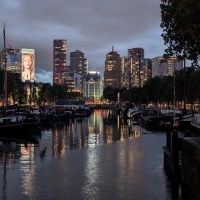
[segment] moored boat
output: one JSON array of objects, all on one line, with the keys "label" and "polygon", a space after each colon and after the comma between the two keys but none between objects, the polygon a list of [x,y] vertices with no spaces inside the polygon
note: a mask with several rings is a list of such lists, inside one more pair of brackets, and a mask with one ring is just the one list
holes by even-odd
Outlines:
[{"label": "moored boat", "polygon": [[35,115],[28,115],[28,114],[21,111],[17,111],[11,116],[2,116],[1,114],[0,121],[0,134],[7,133],[12,133],[18,134],[22,132],[30,130],[39,126],[40,124],[40,120],[39,118],[34,116]]},{"label": "moored boat", "polygon": [[166,129],[166,125],[169,121],[171,124],[172,118],[169,116],[167,116],[161,115],[159,110],[157,109],[143,109],[141,114],[138,120],[139,124],[145,128],[145,129],[150,130],[158,131],[162,131]]}]

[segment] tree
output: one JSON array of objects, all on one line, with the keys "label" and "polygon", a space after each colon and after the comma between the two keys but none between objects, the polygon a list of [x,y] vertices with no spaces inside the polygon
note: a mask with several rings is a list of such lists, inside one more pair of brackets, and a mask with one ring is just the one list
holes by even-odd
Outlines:
[{"label": "tree", "polygon": [[114,88],[112,86],[108,86],[104,89],[103,94],[104,98],[109,100],[109,101],[113,100],[114,96]]},{"label": "tree", "polygon": [[192,105],[193,103],[193,101],[196,100],[200,100],[200,92],[199,94],[200,88],[200,71],[194,71],[196,72],[192,72],[189,77],[188,80],[188,92]]},{"label": "tree", "polygon": [[157,107],[158,100],[162,98],[161,89],[161,78],[157,76],[154,78],[148,79],[145,83],[142,90],[143,100],[145,96],[148,100],[156,104]]},{"label": "tree", "polygon": [[161,7],[161,23],[160,25],[164,32],[160,35],[163,37],[164,43],[167,47],[165,50],[166,54],[170,56],[174,55],[182,57],[182,60],[186,58],[193,61],[194,63],[198,63],[198,58],[200,54],[200,23],[199,25],[200,17],[200,1],[198,0],[190,1],[192,0],[161,0],[160,9]]},{"label": "tree", "polygon": [[41,88],[40,89],[38,93],[39,97],[37,101],[37,103],[41,102],[39,103],[45,102],[43,103],[47,102],[46,95],[45,97],[45,92],[50,86],[51,88],[51,84],[49,83],[43,83]]},{"label": "tree", "polygon": [[198,66],[198,61],[200,53],[200,26],[199,22],[200,18],[200,1],[196,0],[193,1],[189,0],[161,0],[163,4],[160,4],[161,12],[161,28],[163,28],[163,33],[160,35],[164,38],[164,43],[167,47],[165,50],[166,55],[170,57],[172,56],[176,56],[180,59],[184,61],[183,85],[184,87],[183,93],[184,95],[184,111],[186,111],[186,78],[185,59],[188,59],[192,61],[194,66]]}]

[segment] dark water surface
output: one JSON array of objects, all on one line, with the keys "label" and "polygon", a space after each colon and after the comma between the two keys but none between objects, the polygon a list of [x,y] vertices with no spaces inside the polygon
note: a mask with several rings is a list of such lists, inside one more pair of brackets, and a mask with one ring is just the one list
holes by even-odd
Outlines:
[{"label": "dark water surface", "polygon": [[[47,127],[38,138],[39,144],[19,142],[20,143],[13,142],[6,144],[4,140],[0,139],[0,198],[3,200],[23,200],[27,199],[40,200],[49,200],[53,199],[64,200],[129,200],[164,200],[181,199],[180,187],[173,188],[163,168],[163,153],[162,146],[166,145],[166,138],[165,133],[159,132],[149,132],[139,126],[129,126],[129,121],[124,121],[116,116],[113,117],[111,111],[102,110],[95,110],[93,114],[87,119],[70,121],[65,123],[61,122]],[[45,154],[40,156],[40,153],[47,146]]]}]

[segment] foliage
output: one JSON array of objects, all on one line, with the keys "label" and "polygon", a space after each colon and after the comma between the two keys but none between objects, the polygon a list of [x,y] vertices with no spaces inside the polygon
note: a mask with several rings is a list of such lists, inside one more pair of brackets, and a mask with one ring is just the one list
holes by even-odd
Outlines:
[{"label": "foliage", "polygon": [[168,47],[165,51],[168,56],[176,55],[183,59],[186,58],[193,61],[194,65],[198,63],[198,59],[200,54],[200,22],[199,24],[200,18],[200,1],[198,0],[190,1],[192,0],[161,0],[160,9],[161,7],[161,23],[160,25],[163,30],[162,36],[164,40],[164,44]]},{"label": "foliage", "polygon": [[48,102],[47,101],[45,93],[48,88],[52,86],[51,85],[50,83],[43,83],[42,86],[39,91],[38,94],[39,97],[37,101],[39,102],[37,103],[41,102],[42,103],[43,102],[44,103]]},{"label": "foliage", "polygon": [[114,90],[112,86],[106,86],[108,87],[104,88],[103,94],[104,98],[109,100],[110,102],[113,98]]},{"label": "foliage", "polygon": [[191,102],[193,102],[195,100],[200,100],[200,71],[194,71],[196,72],[192,72],[189,77],[188,80],[188,96]]}]

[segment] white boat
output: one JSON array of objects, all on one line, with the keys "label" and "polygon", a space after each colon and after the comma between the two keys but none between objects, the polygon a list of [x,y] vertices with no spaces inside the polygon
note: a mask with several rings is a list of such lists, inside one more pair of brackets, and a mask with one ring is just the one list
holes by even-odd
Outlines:
[{"label": "white boat", "polygon": [[143,113],[137,108],[129,108],[127,114],[128,118],[133,118],[134,120],[134,115],[136,115],[140,113]]}]

